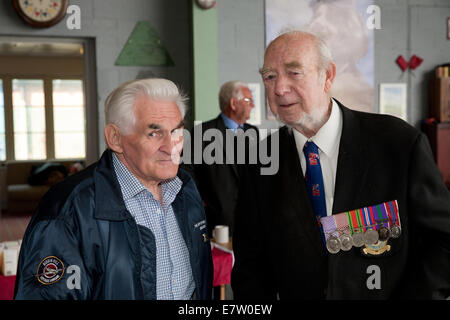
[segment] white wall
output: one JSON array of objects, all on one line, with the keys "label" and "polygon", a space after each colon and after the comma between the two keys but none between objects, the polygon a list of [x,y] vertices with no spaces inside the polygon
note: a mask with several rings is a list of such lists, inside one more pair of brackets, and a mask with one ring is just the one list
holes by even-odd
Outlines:
[{"label": "white wall", "polygon": [[[374,107],[378,112],[378,100],[379,84],[385,82],[402,82],[408,84],[408,122],[419,128],[420,121],[428,116],[428,82],[431,72],[436,65],[450,62],[450,42],[446,36],[447,17],[450,17],[450,0],[374,0],[374,4],[378,5],[381,10],[381,30],[375,30],[374,38],[375,90]],[[264,102],[264,92],[258,69],[262,66],[265,43],[264,0],[223,0],[218,2],[219,16],[219,78],[220,84],[231,79],[241,79],[245,81],[261,83],[261,101]],[[408,62],[413,53],[425,59],[421,66],[412,72],[404,72],[396,65],[395,60],[400,53]],[[262,127],[270,128],[277,125],[273,122],[264,121]],[[264,104],[260,113],[265,116]],[[297,0],[308,2],[310,0]]]}]

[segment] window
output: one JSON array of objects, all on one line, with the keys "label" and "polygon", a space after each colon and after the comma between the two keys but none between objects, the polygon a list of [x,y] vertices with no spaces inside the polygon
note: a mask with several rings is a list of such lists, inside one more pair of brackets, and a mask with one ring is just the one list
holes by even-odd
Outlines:
[{"label": "window", "polygon": [[18,160],[46,159],[45,114],[44,80],[12,79],[13,89],[12,95],[13,107],[14,148],[15,159]]},{"label": "window", "polygon": [[[35,160],[58,159],[84,159],[86,155],[86,129],[83,81],[79,79],[28,79],[4,78],[0,89],[0,160]],[[8,118],[3,97],[10,96],[12,115],[11,119]],[[5,129],[5,123],[12,122],[12,133],[8,134]],[[8,150],[6,146],[10,138],[13,142]],[[4,85],[8,80],[10,90],[5,89],[9,87]]]},{"label": "window", "polygon": [[0,99],[0,127],[0,161],[16,161],[34,162],[74,160],[82,160],[88,165],[98,160],[100,148],[99,144],[98,115],[98,106],[96,73],[95,38],[78,38],[40,37],[36,36],[30,37],[19,37],[0,36]]},{"label": "window", "polygon": [[81,80],[53,80],[53,111],[55,143],[55,158],[85,158],[85,123],[84,100]]}]

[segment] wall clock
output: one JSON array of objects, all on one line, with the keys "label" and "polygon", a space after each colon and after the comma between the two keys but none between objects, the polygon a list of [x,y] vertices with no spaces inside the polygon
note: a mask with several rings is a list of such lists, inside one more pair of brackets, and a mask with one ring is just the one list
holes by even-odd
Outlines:
[{"label": "wall clock", "polygon": [[216,5],[216,1],[212,0],[196,0],[197,4],[203,9],[208,9],[212,8]]},{"label": "wall clock", "polygon": [[56,24],[65,16],[68,4],[68,0],[13,0],[13,5],[16,11],[21,18],[28,24],[33,27],[40,28],[46,28],[52,26]]}]

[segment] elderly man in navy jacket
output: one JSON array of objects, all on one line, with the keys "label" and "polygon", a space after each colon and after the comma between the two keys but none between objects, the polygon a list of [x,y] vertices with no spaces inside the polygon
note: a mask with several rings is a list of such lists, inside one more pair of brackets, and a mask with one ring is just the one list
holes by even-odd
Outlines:
[{"label": "elderly man in navy jacket", "polygon": [[110,94],[105,103],[105,136],[108,147],[99,161],[80,173],[54,186],[43,198],[29,225],[24,238],[19,260],[15,293],[15,299],[160,299],[165,300],[210,299],[212,280],[212,261],[204,211],[199,194],[191,177],[177,167],[183,139],[182,133],[185,110],[184,98],[174,83],[164,79],[145,79],[125,83]]}]

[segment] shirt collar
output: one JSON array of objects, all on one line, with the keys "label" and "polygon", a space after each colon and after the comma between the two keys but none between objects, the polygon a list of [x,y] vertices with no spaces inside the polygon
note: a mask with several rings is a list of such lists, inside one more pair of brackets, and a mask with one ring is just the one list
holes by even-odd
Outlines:
[{"label": "shirt collar", "polygon": [[182,182],[177,175],[174,178],[164,181],[161,183],[162,191],[162,195],[163,203],[166,208],[174,201],[182,186]]},{"label": "shirt collar", "polygon": [[113,162],[113,166],[119,182],[122,192],[124,200],[130,199],[135,196],[139,193],[146,189],[144,185],[134,176],[122,162],[118,159],[117,155],[113,152],[112,154]]},{"label": "shirt collar", "polygon": [[[126,200],[134,197],[142,191],[147,189],[128,169],[118,158],[114,152],[112,153],[114,169],[118,178],[119,184],[121,188],[124,200]],[[171,204],[175,199],[182,186],[182,182],[177,175],[174,178],[161,182],[162,193],[162,197],[164,205],[167,206]]]},{"label": "shirt collar", "polygon": [[241,126],[236,122],[225,115],[226,114],[221,113],[220,115],[222,118],[226,127],[230,129],[236,130],[237,129],[240,127],[243,128],[243,126]]},{"label": "shirt collar", "polygon": [[342,123],[343,123],[341,111],[339,107],[334,99],[332,99],[332,108],[330,116],[326,123],[320,128],[316,135],[309,139],[299,132],[297,130],[293,129],[294,134],[297,146],[300,147],[299,150],[303,150],[304,144],[309,140],[313,141],[318,147],[318,148],[328,156],[335,152],[337,147],[338,147],[342,131]]}]

